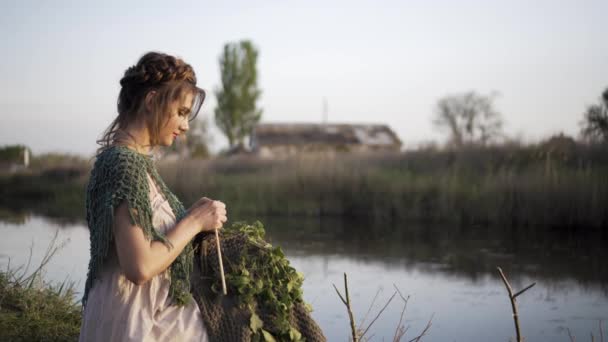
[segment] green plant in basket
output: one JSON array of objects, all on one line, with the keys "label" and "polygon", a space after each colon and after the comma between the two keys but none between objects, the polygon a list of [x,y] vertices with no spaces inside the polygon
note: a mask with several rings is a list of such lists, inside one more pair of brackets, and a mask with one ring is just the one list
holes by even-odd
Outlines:
[{"label": "green plant in basket", "polygon": [[[261,222],[257,221],[252,224],[238,222],[223,230],[222,239],[229,239],[237,234],[246,237],[245,244],[241,250],[238,258],[232,260],[226,260],[226,281],[229,294],[235,295],[240,306],[248,308],[251,314],[249,327],[252,331],[252,341],[304,341],[302,335],[290,322],[290,312],[295,303],[302,303],[310,311],[310,306],[303,302],[302,293],[303,275],[292,267],[280,247],[274,247],[264,239],[265,231]],[[221,283],[214,282],[211,289],[216,293],[221,293]]]}]

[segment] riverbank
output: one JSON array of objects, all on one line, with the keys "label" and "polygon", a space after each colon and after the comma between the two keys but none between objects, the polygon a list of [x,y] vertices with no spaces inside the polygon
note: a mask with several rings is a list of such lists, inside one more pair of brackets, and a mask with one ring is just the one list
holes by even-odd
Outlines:
[{"label": "riverbank", "polygon": [[[606,145],[584,145],[564,142],[524,146],[502,146],[453,150],[423,150],[389,154],[339,155],[335,157],[305,156],[282,160],[265,160],[247,156],[201,160],[181,160],[177,162],[158,162],[159,171],[167,184],[187,206],[203,196],[219,199],[226,203],[233,218],[264,216],[346,217],[387,223],[388,228],[399,222],[413,221],[433,224],[534,227],[571,230],[586,229],[604,230],[608,225],[608,152]],[[84,195],[90,164],[82,161],[71,166],[43,167],[43,171],[0,176],[0,206],[15,211],[32,210],[41,215],[72,220],[84,220]]]},{"label": "riverbank", "polygon": [[84,220],[85,212],[85,190],[88,179],[88,167],[80,167],[49,169],[42,172],[34,172],[20,173],[0,176],[0,219],[11,221],[20,220],[30,212],[68,223],[72,223]]},{"label": "riverbank", "polygon": [[48,284],[42,278],[42,269],[54,252],[48,250],[47,256],[39,268],[32,273],[26,276],[27,268],[23,271],[21,267],[14,269],[8,268],[0,271],[0,341],[26,342],[35,341],[77,341],[79,336],[81,317],[81,307],[76,298],[73,284],[66,281],[60,284]]}]

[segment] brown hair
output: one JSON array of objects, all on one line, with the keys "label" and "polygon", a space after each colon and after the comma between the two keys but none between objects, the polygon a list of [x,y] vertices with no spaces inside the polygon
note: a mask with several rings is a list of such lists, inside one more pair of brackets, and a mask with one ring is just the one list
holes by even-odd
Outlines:
[{"label": "brown hair", "polygon": [[[191,121],[196,117],[205,98],[205,92],[196,86],[196,76],[192,67],[181,59],[163,53],[153,52],[148,52],[140,58],[136,65],[129,67],[120,81],[121,87],[117,104],[118,115],[104,132],[102,138],[96,141],[100,146],[97,151],[97,155],[110,146],[111,146],[118,131],[123,129],[143,115],[150,134],[150,143],[153,147],[159,143],[159,133],[161,128],[169,119],[169,109],[172,103],[180,99],[190,91],[195,95],[189,119]],[[151,111],[143,111],[146,97],[151,90],[156,92],[151,101]]]}]

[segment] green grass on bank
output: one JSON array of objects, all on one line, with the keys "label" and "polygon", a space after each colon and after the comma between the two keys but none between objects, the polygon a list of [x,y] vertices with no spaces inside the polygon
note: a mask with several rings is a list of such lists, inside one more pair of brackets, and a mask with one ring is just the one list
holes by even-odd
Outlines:
[{"label": "green grass on bank", "polygon": [[76,300],[73,283],[65,281],[61,284],[49,284],[44,282],[42,278],[42,271],[53,255],[61,246],[55,247],[55,238],[51,244],[38,268],[27,276],[27,268],[11,269],[10,264],[5,270],[0,270],[0,341],[28,342],[33,341],[77,341],[79,335],[81,320],[81,307]]},{"label": "green grass on bank", "polygon": [[0,276],[0,341],[77,341],[80,327],[80,306],[75,304],[71,292],[55,287],[31,287],[16,280],[12,279],[12,273],[1,271]]}]

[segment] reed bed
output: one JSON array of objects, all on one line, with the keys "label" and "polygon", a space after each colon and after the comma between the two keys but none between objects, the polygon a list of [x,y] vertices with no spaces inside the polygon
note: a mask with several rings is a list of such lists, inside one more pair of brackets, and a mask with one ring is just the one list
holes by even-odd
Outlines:
[{"label": "reed bed", "polygon": [[608,178],[608,151],[605,146],[574,145],[567,148],[549,148],[545,146],[474,148],[452,151],[420,151],[397,153],[326,156],[307,156],[278,160],[260,160],[248,156],[198,161],[193,160],[176,163],[159,163],[159,169],[168,185],[187,203],[192,203],[200,197],[205,196],[224,201],[233,214],[295,216],[340,216],[365,218],[387,223],[406,220],[435,223],[472,224],[593,228],[604,228],[608,223]]},{"label": "reed bed", "polygon": [[[608,223],[608,146],[587,144],[561,143],[515,146],[472,147],[458,150],[421,150],[395,153],[341,154],[335,156],[309,155],[277,160],[266,160],[247,155],[199,160],[185,160],[158,163],[159,170],[168,185],[188,207],[202,196],[222,200],[227,204],[232,216],[307,216],[311,217],[332,216],[371,220],[386,223],[410,221],[470,225],[540,226],[583,229],[604,229]],[[54,155],[34,160],[32,171],[0,176],[0,206],[16,211],[31,210],[50,217],[66,217],[73,221],[84,218],[84,193],[91,164],[83,160],[62,159]]]}]

